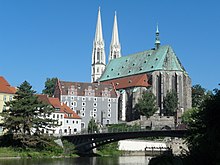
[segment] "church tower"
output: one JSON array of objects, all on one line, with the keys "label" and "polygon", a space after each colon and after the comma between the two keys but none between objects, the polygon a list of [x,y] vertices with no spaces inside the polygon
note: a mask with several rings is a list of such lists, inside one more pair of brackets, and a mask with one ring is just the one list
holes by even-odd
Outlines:
[{"label": "church tower", "polygon": [[159,29],[157,24],[156,33],[155,45],[155,49],[158,49],[160,46],[160,42],[159,33]]},{"label": "church tower", "polygon": [[95,38],[93,42],[92,62],[91,73],[92,71],[91,78],[91,82],[95,82],[99,79],[103,72],[105,68],[106,64],[105,54],[104,45],[104,41],[102,31],[101,15],[100,11],[100,7],[99,6],[98,15],[96,29]]},{"label": "church tower", "polygon": [[110,47],[109,62],[112,58],[113,59],[121,57],[121,47],[119,41],[118,29],[117,22],[117,16],[115,11],[114,22],[112,34],[112,38]]}]

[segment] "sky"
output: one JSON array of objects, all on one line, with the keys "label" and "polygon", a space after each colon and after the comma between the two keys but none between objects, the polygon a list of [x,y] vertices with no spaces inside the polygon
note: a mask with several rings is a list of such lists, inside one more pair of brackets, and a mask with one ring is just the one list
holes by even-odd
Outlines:
[{"label": "sky", "polygon": [[18,86],[25,80],[29,82],[38,93],[41,93],[44,88],[44,84],[47,78],[56,77],[64,81],[87,82],[91,82],[91,68],[93,41],[94,39],[99,5],[101,9],[102,28],[105,45],[106,60],[108,58],[112,32],[114,15],[115,11],[117,11],[119,38],[121,45],[122,56],[124,56],[150,49],[154,47],[156,26],[158,24],[159,26],[161,45],[171,45],[192,80],[192,85],[199,84],[204,88],[208,90],[212,90],[219,87],[220,79],[220,12],[219,8],[220,4],[219,0],[187,0],[181,1],[167,0],[87,0],[0,0],[0,76],[4,76],[12,86]]}]

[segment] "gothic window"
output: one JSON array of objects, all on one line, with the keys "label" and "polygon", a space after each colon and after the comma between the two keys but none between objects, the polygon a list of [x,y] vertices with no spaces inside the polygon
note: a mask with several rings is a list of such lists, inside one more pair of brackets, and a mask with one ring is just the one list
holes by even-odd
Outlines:
[{"label": "gothic window", "polygon": [[100,52],[98,50],[97,55],[97,62],[100,62]]}]

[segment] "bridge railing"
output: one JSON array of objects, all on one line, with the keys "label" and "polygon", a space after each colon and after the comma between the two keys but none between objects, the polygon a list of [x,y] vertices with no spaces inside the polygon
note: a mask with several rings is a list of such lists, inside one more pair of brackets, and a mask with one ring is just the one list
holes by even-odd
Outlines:
[{"label": "bridge railing", "polygon": [[91,130],[85,129],[81,130],[81,133],[79,134],[87,134],[102,133],[114,133],[125,132],[129,132],[142,131],[146,131],[146,129],[141,129],[140,127],[138,128],[132,128],[124,127],[116,128],[112,127],[114,128],[108,127],[103,127],[97,130]]}]

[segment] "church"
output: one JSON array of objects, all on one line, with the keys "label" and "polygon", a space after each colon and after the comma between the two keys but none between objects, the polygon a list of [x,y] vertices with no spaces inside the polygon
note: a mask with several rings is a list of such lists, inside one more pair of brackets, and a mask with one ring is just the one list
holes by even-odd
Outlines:
[{"label": "church", "polygon": [[164,116],[163,101],[166,95],[170,91],[176,91],[178,98],[178,112],[182,113],[191,107],[191,79],[178,58],[173,49],[170,45],[161,45],[160,43],[159,30],[158,25],[156,29],[155,48],[121,57],[121,46],[120,46],[116,13],[115,12],[114,21],[108,63],[106,64],[105,46],[102,32],[101,13],[99,8],[94,42],[93,43],[91,75],[91,82],[95,82],[108,84],[112,84],[116,90],[118,95],[118,115],[119,121],[130,121],[134,120],[134,107],[138,100],[142,95],[143,92],[149,90],[155,95],[158,109],[156,115],[160,116]]}]

